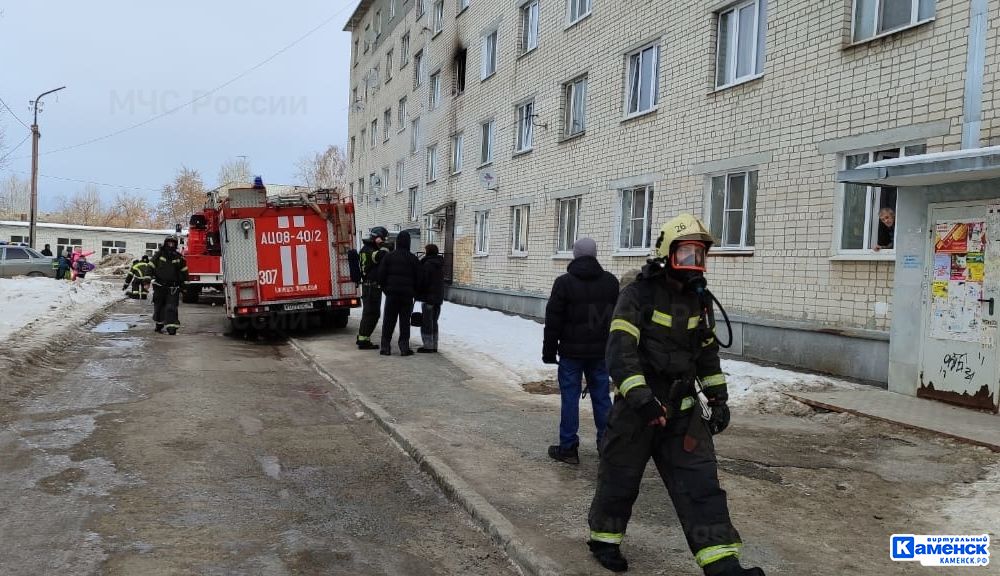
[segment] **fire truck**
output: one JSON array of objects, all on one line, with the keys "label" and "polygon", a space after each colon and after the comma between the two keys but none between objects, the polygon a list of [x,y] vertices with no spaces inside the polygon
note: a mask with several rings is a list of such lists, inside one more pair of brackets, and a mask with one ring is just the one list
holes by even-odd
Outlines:
[{"label": "fire truck", "polygon": [[[310,316],[320,317],[329,326],[341,328],[347,325],[351,308],[360,306],[360,299],[349,256],[354,246],[354,204],[348,199],[339,197],[336,191],[327,190],[270,196],[259,179],[253,187],[231,189],[211,195],[212,208],[204,211],[207,258],[217,245],[221,268],[221,288],[224,294],[227,317],[236,331],[263,328],[288,328]],[[195,276],[195,268],[188,260],[189,272]],[[196,274],[201,277],[216,278],[210,274]]]}]

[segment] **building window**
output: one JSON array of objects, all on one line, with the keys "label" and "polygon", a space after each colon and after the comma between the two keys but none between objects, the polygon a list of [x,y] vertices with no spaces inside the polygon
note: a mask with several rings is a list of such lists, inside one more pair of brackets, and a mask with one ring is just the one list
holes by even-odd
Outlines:
[{"label": "building window", "polygon": [[364,145],[367,141],[367,129],[362,128],[360,135],[360,140],[359,140],[361,147],[359,151],[359,157],[363,155]]},{"label": "building window", "polygon": [[717,65],[717,87],[722,87],[738,83],[747,79],[753,78],[763,73],[765,49],[766,27],[766,0],[752,0],[718,13]]},{"label": "building window", "polygon": [[396,188],[397,192],[403,192],[405,188],[405,160],[398,160],[396,164]]},{"label": "building window", "polygon": [[[145,245],[145,254],[148,256],[152,256],[158,249],[158,244],[154,242],[146,242]],[[353,188],[353,183],[352,186]]]},{"label": "building window", "polygon": [[358,64],[359,52],[359,40],[355,38],[353,46],[353,63],[355,66]]},{"label": "building window", "polygon": [[392,78],[393,62],[393,52],[391,49],[386,52],[386,70],[385,83],[388,84]]},{"label": "building window", "polygon": [[495,120],[490,120],[481,124],[481,150],[480,165],[490,164],[493,160],[494,138],[494,134]]},{"label": "building window", "polygon": [[28,243],[28,237],[19,235],[11,235],[10,238],[10,243],[15,244]]},{"label": "building window", "polygon": [[390,179],[390,170],[388,166],[382,168],[379,180],[379,190],[382,192],[387,193],[389,189]]},{"label": "building window", "polygon": [[438,34],[443,30],[444,20],[444,4],[443,0],[436,0],[433,6],[432,19],[432,35],[436,36]]},{"label": "building window", "polygon": [[738,249],[751,248],[755,245],[755,219],[758,182],[758,170],[725,174],[711,178],[711,191],[709,225],[712,235],[718,240],[720,248]]},{"label": "building window", "polygon": [[521,29],[520,42],[520,52],[524,54],[538,47],[539,21],[539,0],[532,0],[520,8],[520,25]]},{"label": "building window", "polygon": [[407,113],[406,109],[407,103],[407,98],[408,97],[404,96],[399,99],[398,106],[397,118],[398,130],[401,132],[405,130],[405,126],[407,121]]},{"label": "building window", "polygon": [[107,256],[110,254],[124,254],[126,251],[126,242],[122,241],[114,241],[104,240],[102,243],[102,258]]},{"label": "building window", "polygon": [[57,254],[59,250],[65,251],[82,251],[82,239],[61,238],[57,238]]},{"label": "building window", "polygon": [[370,192],[376,201],[378,201],[378,197],[381,190],[381,184],[379,180],[379,176],[373,172],[369,176],[369,186]]},{"label": "building window", "polygon": [[557,229],[558,233],[557,246],[557,252],[562,253],[572,253],[574,243],[578,238],[579,217],[581,201],[580,197],[557,200],[558,210],[558,218]]},{"label": "building window", "polygon": [[364,31],[364,53],[367,54],[371,46],[372,36],[371,28],[370,24],[366,24]]},{"label": "building window", "polygon": [[475,255],[481,256],[488,255],[489,251],[489,210],[475,212],[475,245],[474,247]]},{"label": "building window", "polygon": [[861,41],[931,20],[935,15],[935,0],[854,0],[853,38],[855,42]]},{"label": "building window", "polygon": [[421,18],[424,14],[426,9],[425,4],[426,0],[416,0],[415,12],[415,16],[417,19]]},{"label": "building window", "polygon": [[396,6],[397,0],[389,0],[388,16],[390,20],[395,17],[396,13]]},{"label": "building window", "polygon": [[350,153],[350,162],[352,163],[355,161],[357,145],[356,144],[356,137],[352,136],[350,139],[350,147],[349,145],[350,150],[349,155]]},{"label": "building window", "polygon": [[370,140],[370,146],[372,149],[376,148],[378,139],[378,119],[373,119],[371,123]]},{"label": "building window", "polygon": [[620,190],[618,249],[626,251],[644,251],[650,249],[650,229],[653,201],[653,186],[647,185]]},{"label": "building window", "polygon": [[376,41],[381,36],[382,32],[382,14],[381,10],[377,10],[375,17],[375,29],[374,27]]},{"label": "building window", "polygon": [[434,182],[437,178],[437,157],[438,147],[436,144],[428,146],[426,152],[426,159],[427,163],[426,168],[426,182],[429,183]]},{"label": "building window", "polygon": [[400,45],[400,70],[409,62],[409,58],[410,36],[408,31],[401,36]]},{"label": "building window", "polygon": [[359,178],[358,183],[358,197],[361,201],[363,203],[367,204],[368,200],[365,189],[365,182],[364,178]]},{"label": "building window", "polygon": [[564,125],[564,136],[572,136],[584,132],[586,128],[586,124],[585,120],[586,110],[587,78],[583,77],[572,81],[566,84],[564,90],[564,108],[565,112]]},{"label": "building window", "polygon": [[523,152],[530,151],[533,146],[533,137],[534,105],[533,101],[520,105],[517,109],[517,127],[516,152]]},{"label": "building window", "polygon": [[458,13],[460,13],[469,7],[470,1],[471,0],[457,0],[457,5]]},{"label": "building window", "polygon": [[[897,189],[891,186],[871,186],[849,183],[844,185],[840,241],[840,250],[845,252],[873,250],[877,251],[894,249],[896,204]],[[915,145],[882,149],[846,155],[844,161],[844,167],[849,170],[871,162],[926,153],[926,145]]]},{"label": "building window", "polygon": [[658,67],[659,45],[652,45],[628,55],[629,73],[627,115],[635,115],[654,110],[658,102]]},{"label": "building window", "polygon": [[568,0],[568,18],[569,24],[574,23],[589,15],[591,12],[591,0]]},{"label": "building window", "polygon": [[464,140],[464,133],[460,133],[452,137],[451,171],[452,174],[457,174],[462,172]]},{"label": "building window", "polygon": [[498,32],[494,31],[483,38],[481,53],[481,79],[485,80],[496,73],[498,61],[497,49],[498,45]]},{"label": "building window", "polygon": [[440,70],[430,76],[429,99],[429,109],[433,110],[438,107],[440,99],[440,87],[441,85]]},{"label": "building window", "polygon": [[419,116],[411,121],[411,129],[410,152],[415,153],[419,145],[419,127],[420,129]]},{"label": "building window", "polygon": [[419,186],[414,186],[409,189],[408,200],[408,215],[410,223],[419,221],[420,203]]},{"label": "building window", "polygon": [[384,110],[383,119],[383,138],[386,143],[390,138],[392,112],[391,108]]},{"label": "building window", "polygon": [[422,83],[424,75],[424,68],[425,64],[422,50],[415,53],[414,58],[414,86],[419,87]]},{"label": "building window", "polygon": [[455,84],[455,88],[454,92],[456,96],[464,93],[466,86],[467,56],[468,51],[465,47],[457,49],[453,64],[453,75]]},{"label": "building window", "polygon": [[529,219],[530,205],[521,205],[512,207],[511,212],[511,254],[516,255],[526,255],[528,251]]}]

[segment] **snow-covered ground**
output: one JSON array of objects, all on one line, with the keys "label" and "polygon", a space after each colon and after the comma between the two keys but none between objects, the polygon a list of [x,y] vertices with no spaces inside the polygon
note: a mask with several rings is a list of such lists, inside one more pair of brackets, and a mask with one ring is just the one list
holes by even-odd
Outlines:
[{"label": "snow-covered ground", "polygon": [[[118,290],[118,286],[89,277],[75,282],[59,281],[49,278],[26,278],[0,279],[0,344],[13,337],[16,343],[35,344],[57,335],[70,326],[81,323],[110,303],[121,298],[123,293]],[[29,325],[33,328],[25,330]]]},{"label": "snow-covered ground", "polygon": [[[489,310],[446,303],[442,309],[440,324],[442,352],[464,365],[474,364],[509,384],[519,386],[525,383],[556,380],[557,368],[542,362],[541,354],[544,326],[538,322]],[[788,391],[813,391],[852,388],[854,384],[827,377],[762,366],[743,361],[723,360],[723,369],[728,376],[730,404],[761,412],[810,413],[811,409],[784,395]]]}]

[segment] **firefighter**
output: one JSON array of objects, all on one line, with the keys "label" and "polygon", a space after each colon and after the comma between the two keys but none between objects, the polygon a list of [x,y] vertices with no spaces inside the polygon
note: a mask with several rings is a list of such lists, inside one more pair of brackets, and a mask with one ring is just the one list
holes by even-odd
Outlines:
[{"label": "firefighter", "polygon": [[125,279],[122,291],[129,289],[127,294],[129,298],[138,299],[147,299],[149,288],[150,277],[152,273],[152,266],[149,262],[149,257],[144,255],[141,259],[133,260],[132,265]]},{"label": "firefighter", "polygon": [[180,325],[178,314],[178,310],[180,295],[188,276],[188,268],[185,260],[178,251],[178,242],[176,237],[168,236],[151,260],[152,267],[153,301],[154,308],[153,317],[156,333],[162,333],[165,327],[168,334],[175,335]]},{"label": "firefighter", "polygon": [[[667,222],[661,229],[654,256],[635,279],[622,290],[614,313],[607,350],[608,369],[616,385],[615,400],[601,450],[597,488],[589,512],[591,554],[607,569],[621,573],[629,568],[620,548],[648,460],[652,457],[671,498],[694,558],[707,576],[764,576],[760,568],[743,569],[738,561],[742,540],[731,522],[724,490],[720,487],[712,435],[724,431],[730,418],[726,380],[720,366],[719,345],[715,338],[712,307],[705,294],[706,255],[714,240],[701,221],[686,213]],[[697,392],[700,387],[708,401],[703,409]]]},{"label": "firefighter", "polygon": [[356,342],[358,348],[362,350],[370,350],[379,349],[378,345],[372,343],[371,336],[380,318],[382,301],[382,291],[377,281],[377,266],[389,251],[385,244],[388,237],[388,230],[383,227],[374,227],[370,233],[370,238],[363,241],[363,246],[359,254],[362,276],[362,300],[363,310]]}]

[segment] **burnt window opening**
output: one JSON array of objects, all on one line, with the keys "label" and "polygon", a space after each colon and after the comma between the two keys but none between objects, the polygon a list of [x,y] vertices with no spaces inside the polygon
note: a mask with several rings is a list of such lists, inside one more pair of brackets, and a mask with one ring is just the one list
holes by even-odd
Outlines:
[{"label": "burnt window opening", "polygon": [[455,85],[454,93],[457,95],[464,93],[466,86],[467,54],[468,50],[465,48],[459,48],[455,54],[453,64],[454,81]]}]

